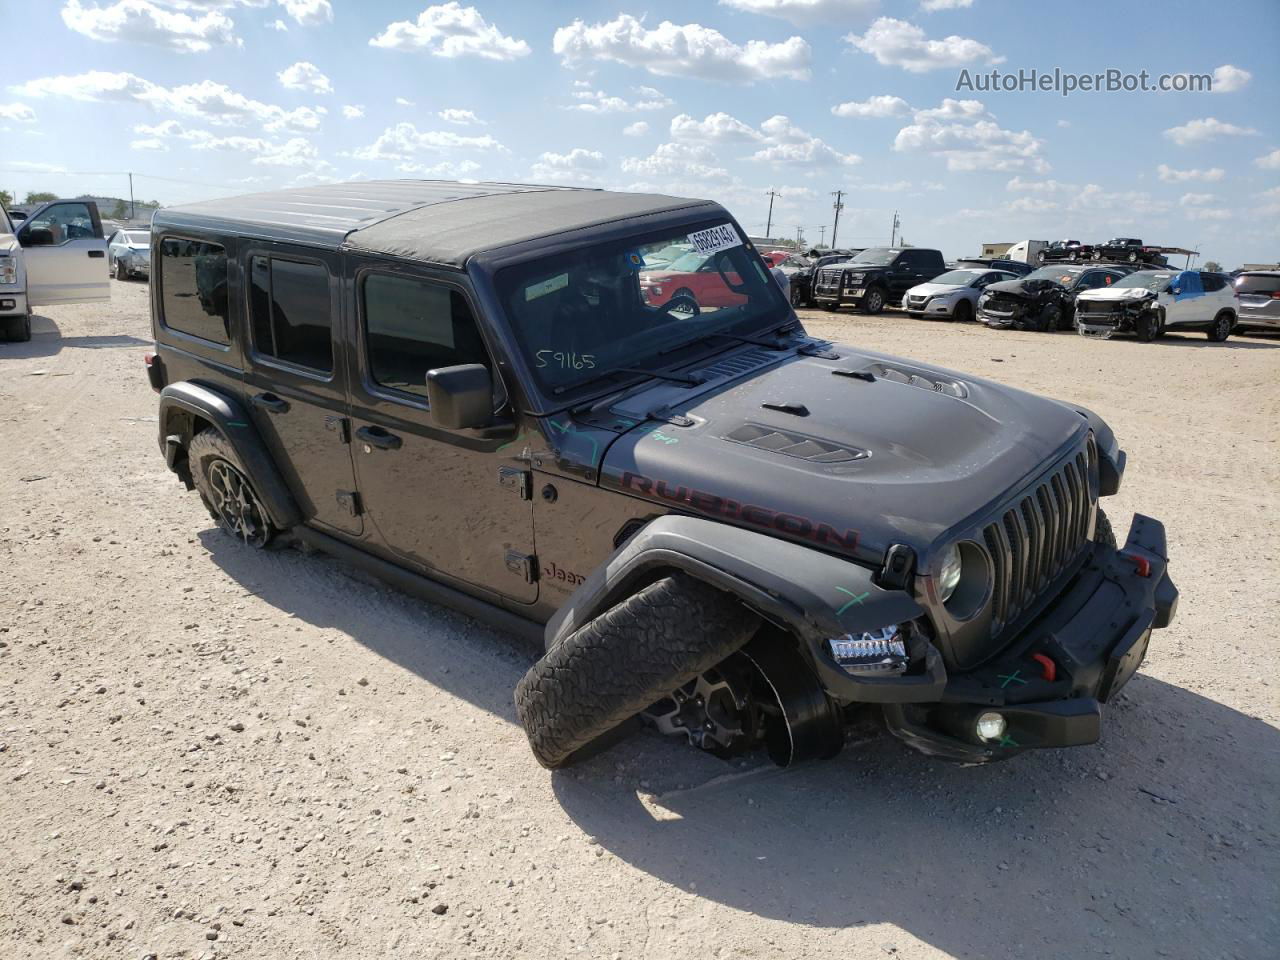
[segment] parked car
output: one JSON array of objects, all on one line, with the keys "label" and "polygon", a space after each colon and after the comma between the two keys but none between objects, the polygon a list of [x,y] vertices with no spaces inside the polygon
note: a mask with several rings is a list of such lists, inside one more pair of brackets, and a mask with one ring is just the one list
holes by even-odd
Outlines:
[{"label": "parked car", "polygon": [[118,280],[126,280],[136,276],[148,277],[150,272],[150,233],[145,230],[129,230],[121,229],[112,234],[108,240],[108,256],[110,271]]},{"label": "parked car", "polygon": [[1237,325],[1239,329],[1280,329],[1280,271],[1247,271],[1237,275],[1233,283],[1237,301]]},{"label": "parked car", "polygon": [[0,206],[0,336],[9,341],[29,341],[31,336],[31,312],[33,308],[48,305],[102,301],[110,298],[110,288],[106,265],[106,246],[96,203],[81,200],[66,201],[59,200],[40,205],[18,224],[11,222],[5,209]]},{"label": "parked car", "polygon": [[676,259],[691,251],[692,247],[687,243],[682,242],[668,245],[660,250],[645,254],[644,263],[645,269],[662,269],[668,266]]},{"label": "parked car", "polygon": [[1040,264],[1039,253],[1049,245],[1045,240],[1024,240],[1014,243],[1003,255],[1003,259],[1019,262],[1029,265]]},{"label": "parked car", "polygon": [[907,290],[947,272],[941,252],[935,249],[874,247],[864,250],[848,261],[821,268],[815,272],[814,299],[826,310],[834,311],[844,304],[851,303],[869,313],[879,313],[886,303],[901,301]]},{"label": "parked car", "polygon": [[787,276],[790,302],[795,306],[804,306],[811,303],[813,261],[798,254],[789,254],[775,263],[775,268],[780,270]]},{"label": "parked car", "polygon": [[1024,276],[1032,272],[1035,268],[1030,264],[1022,261],[1003,258],[963,258],[951,265],[953,269],[961,269],[984,268],[990,270],[998,270],[1010,273],[1016,276]]},{"label": "parked car", "polygon": [[717,309],[742,305],[745,301],[743,296],[734,289],[740,285],[741,279],[735,271],[724,273],[722,260],[705,253],[692,251],[681,256],[663,269],[640,272],[639,285],[641,294],[650,306],[697,313],[708,308]]},{"label": "parked car", "polygon": [[1146,270],[1132,273],[1108,287],[1082,291],[1075,302],[1078,331],[1085,336],[1107,340],[1118,333],[1133,332],[1140,341],[1148,342],[1168,331],[1178,332],[1203,331],[1213,341],[1225,341],[1236,324],[1236,295],[1227,277],[1222,274],[1189,270],[1177,271]]},{"label": "parked car", "polygon": [[957,269],[943,274],[924,284],[908,289],[902,305],[910,316],[917,318],[926,316],[959,321],[970,321],[974,319],[977,299],[983,290],[991,283],[1017,279],[1017,275],[1006,271],[979,269]]},{"label": "parked car", "polygon": [[[165,209],[155,214],[152,385],[159,391],[158,442],[169,467],[201,496],[217,523],[244,547],[264,547],[281,531],[425,597],[546,642],[546,652],[516,686],[515,706],[537,760],[549,767],[566,766],[640,712],[659,730],[721,755],[762,746],[781,764],[830,756],[841,748],[846,719],[874,709],[905,743],[925,753],[971,763],[1098,740],[1101,710],[1141,665],[1153,630],[1171,622],[1177,601],[1162,524],[1137,516],[1121,553],[1098,499],[1118,492],[1126,459],[1110,427],[1091,411],[960,373],[808,337],[739,226],[719,204],[661,196],[415,181],[322,185]],[[723,278],[737,276],[736,305],[685,317],[645,301],[637,273],[645,252],[687,237]],[[201,288],[236,277],[244,296],[206,297]]]},{"label": "parked car", "polygon": [[1061,261],[1074,262],[1090,259],[1094,251],[1092,246],[1084,244],[1077,240],[1058,240],[1050,243],[1037,252],[1037,263],[1044,264]]},{"label": "parked car", "polygon": [[1045,267],[1019,279],[990,284],[978,299],[978,319],[991,328],[1011,328],[1042,332],[1070,329],[1073,325],[1075,298],[1082,291],[1115,284],[1130,272],[1122,267],[1064,266]]},{"label": "parked car", "polygon": [[1101,262],[1110,262],[1134,264],[1163,262],[1163,257],[1159,248],[1145,246],[1139,238],[1115,238],[1093,248],[1092,255],[1093,260]]}]

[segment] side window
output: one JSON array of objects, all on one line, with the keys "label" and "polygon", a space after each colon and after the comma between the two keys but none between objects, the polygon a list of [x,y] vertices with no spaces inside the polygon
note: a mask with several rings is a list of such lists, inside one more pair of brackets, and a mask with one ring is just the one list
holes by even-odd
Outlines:
[{"label": "side window", "polygon": [[404,276],[375,273],[367,275],[362,284],[363,313],[368,350],[370,376],[378,385],[426,397],[426,372],[432,369],[476,362],[489,368],[490,362],[468,303],[461,293],[445,285]]},{"label": "side window", "polygon": [[63,202],[54,204],[42,211],[38,218],[27,221],[22,228],[21,243],[25,246],[59,246],[76,239],[95,237],[95,231],[92,215],[87,205],[80,202]]},{"label": "side window", "polygon": [[258,353],[326,374],[332,371],[331,303],[328,270],[322,265],[254,255],[250,268],[250,308],[254,348]]},{"label": "side window", "polygon": [[226,345],[230,342],[227,284],[228,273],[226,251],[222,246],[210,242],[165,236],[160,245],[160,280],[162,315],[164,326],[217,344]]},{"label": "side window", "polygon": [[1225,288],[1225,282],[1223,278],[1217,275],[1210,273],[1201,272],[1200,277],[1205,292],[1216,292]]}]

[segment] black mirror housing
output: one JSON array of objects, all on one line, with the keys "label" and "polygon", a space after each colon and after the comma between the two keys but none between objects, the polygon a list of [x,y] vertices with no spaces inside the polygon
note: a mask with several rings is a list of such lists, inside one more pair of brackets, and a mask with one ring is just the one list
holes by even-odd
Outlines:
[{"label": "black mirror housing", "polygon": [[426,375],[428,400],[433,421],[439,426],[448,429],[474,429],[489,425],[492,420],[493,400],[491,375],[483,364],[463,364],[429,370]]}]

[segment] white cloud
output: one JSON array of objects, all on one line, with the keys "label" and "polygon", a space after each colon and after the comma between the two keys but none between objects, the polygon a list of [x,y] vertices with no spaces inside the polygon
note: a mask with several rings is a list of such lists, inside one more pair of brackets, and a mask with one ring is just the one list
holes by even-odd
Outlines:
[{"label": "white cloud", "polygon": [[249,121],[260,122],[268,132],[286,129],[308,131],[316,129],[327,112],[323,107],[301,107],[291,110],[249,98],[221,84],[209,80],[167,88],[133,74],[91,71],[83,74],[52,76],[32,80],[14,88],[32,97],[54,96],[84,102],[137,102],[147,104],[159,110],[183,116],[201,117],[214,124],[234,124]]},{"label": "white cloud", "polygon": [[398,172],[415,174],[425,178],[464,179],[469,177],[473,173],[481,169],[480,164],[470,160],[460,161],[442,161],[432,164],[427,164],[412,162],[404,162],[397,164],[395,168]]},{"label": "white cloud", "polygon": [[444,121],[457,125],[485,125],[485,121],[480,120],[474,112],[470,110],[454,108],[447,108],[438,112],[437,116]]},{"label": "white cloud", "polygon": [[627,136],[641,136],[649,133],[649,124],[645,121],[637,121],[623,128],[623,134]]},{"label": "white cloud", "polygon": [[879,0],[719,0],[720,4],[746,12],[782,18],[798,26],[818,26],[855,21],[864,21],[877,11],[880,4]]},{"label": "white cloud", "polygon": [[288,32],[288,25],[282,19],[277,19],[268,24],[268,29],[274,30],[280,32]]},{"label": "white cloud", "polygon": [[924,72],[976,63],[995,64],[1003,62],[1005,58],[996,56],[990,48],[977,40],[953,35],[939,40],[928,39],[921,28],[905,21],[882,17],[874,22],[863,35],[849,34],[844,39],[855,48],[874,56],[881,65],[900,67],[910,72]]},{"label": "white cloud", "polygon": [[612,21],[588,25],[579,19],[555,31],[552,50],[569,66],[595,61],[611,61],[645,69],[657,75],[692,77],[742,83],[779,78],[808,79],[811,54],[810,46],[798,36],[779,43],[751,40],[739,46],[716,30],[695,23],[680,25],[665,20],[652,30],[646,28],[642,21],[628,14],[621,14]]},{"label": "white cloud", "polygon": [[330,0],[279,0],[280,5],[293,20],[301,25],[308,26],[321,24],[333,21],[333,12]]},{"label": "white cloud", "polygon": [[735,142],[757,142],[764,139],[764,135],[749,125],[724,112],[718,112],[709,115],[700,121],[687,114],[681,114],[673,118],[670,123],[670,137],[674,140],[689,142],[712,143]]},{"label": "white cloud", "polygon": [[253,164],[259,165],[308,168],[314,171],[331,170],[331,165],[319,157],[318,152],[313,144],[301,137],[294,137],[282,144],[271,144],[252,160]]},{"label": "white cloud", "polygon": [[406,107],[412,107],[416,106],[415,102],[407,99],[403,97],[397,96],[394,101],[396,105]]},{"label": "white cloud", "polygon": [[730,176],[727,170],[721,166],[715,154],[707,146],[682,143],[668,142],[658,146],[650,156],[642,158],[625,158],[621,163],[621,169],[625,172],[656,178],[688,177],[693,180],[729,180]]},{"label": "white cloud", "polygon": [[1110,192],[1103,189],[1100,185],[1091,183],[1083,186],[1075,195],[1068,206],[1069,210],[1095,213],[1115,214],[1118,210],[1127,217],[1149,215],[1169,212],[1171,205],[1168,201],[1155,199],[1145,192],[1133,191]]},{"label": "white cloud", "polygon": [[1017,192],[1026,192],[1044,194],[1076,191],[1080,188],[1077,184],[1067,183],[1051,179],[1040,181],[1034,181],[1025,179],[1020,176],[1015,176],[1006,183],[1006,190]]},{"label": "white cloud", "polygon": [[1207,142],[1222,136],[1239,136],[1256,135],[1258,131],[1252,128],[1242,127],[1210,117],[1190,121],[1185,124],[1165,130],[1163,135],[1182,147],[1197,143]]},{"label": "white cloud", "polygon": [[1228,64],[1217,67],[1213,72],[1213,78],[1212,93],[1226,93],[1239,91],[1249,84],[1253,75],[1248,71]]},{"label": "white cloud", "polygon": [[1187,220],[1198,221],[1224,221],[1233,219],[1235,215],[1230,210],[1214,207],[1193,207],[1184,211],[1184,215]]},{"label": "white cloud", "polygon": [[581,148],[574,148],[566,154],[546,152],[541,155],[531,169],[531,175],[535,180],[548,181],[584,183],[597,181],[599,171],[605,167],[605,160],[602,153]]},{"label": "white cloud", "polygon": [[792,123],[785,115],[776,115],[761,123],[761,130],[770,145],[752,154],[752,159],[777,165],[812,167],[851,165],[861,162],[861,158],[855,154],[846,154],[834,149],[819,138],[812,136]]},{"label": "white cloud", "polygon": [[924,12],[934,12],[942,10],[961,9],[966,9],[972,6],[974,0],[921,0],[921,10]]},{"label": "white cloud", "polygon": [[467,136],[450,131],[419,131],[413,123],[402,122],[388,128],[370,145],[353,151],[352,155],[357,159],[374,160],[380,159],[408,161],[418,154],[424,152],[439,152],[463,149],[490,150],[506,150],[499,142],[489,135]]},{"label": "white cloud", "polygon": [[1280,148],[1253,160],[1256,165],[1262,169],[1275,170],[1280,169]]},{"label": "white cloud", "polygon": [[365,109],[363,105],[358,105],[350,104],[342,106],[342,114],[345,119],[358,119],[364,117],[365,113]]},{"label": "white cloud", "polygon": [[252,157],[251,162],[258,165],[303,168],[316,172],[331,170],[333,166],[321,158],[315,146],[303,137],[293,137],[281,143],[264,138],[239,135],[220,136],[206,130],[185,127],[177,121],[170,119],[154,125],[139,124],[134,126],[134,132],[146,137],[131,143],[133,149],[168,151],[170,142],[179,141],[189,143],[192,149],[231,152]]},{"label": "white cloud", "polygon": [[33,109],[25,104],[18,102],[6,104],[0,103],[0,119],[25,123],[31,123],[36,121],[36,115]]},{"label": "white cloud", "polygon": [[607,95],[602,91],[590,89],[590,84],[585,84],[586,89],[577,89],[572,96],[579,102],[569,108],[591,113],[635,112],[665,109],[673,104],[672,100],[654,88],[645,86],[635,88],[638,95],[637,99],[629,101],[622,97]]},{"label": "white cloud", "polygon": [[177,10],[163,8],[150,0],[120,0],[105,7],[83,5],[80,0],[69,0],[60,13],[67,28],[99,41],[139,43],[162,47],[184,53],[205,52],[216,46],[236,43],[233,22],[223,14],[212,9],[200,17]]},{"label": "white cloud", "polygon": [[144,151],[165,152],[169,150],[168,144],[164,141],[158,138],[145,138],[131,141],[129,145],[132,150]]},{"label": "white cloud", "polygon": [[1193,206],[1203,206],[1215,202],[1217,198],[1213,193],[1199,193],[1189,192],[1182,195],[1179,200],[1179,204],[1184,207]]},{"label": "white cloud", "polygon": [[1179,170],[1162,163],[1157,166],[1157,174],[1160,181],[1174,183],[1196,180],[1209,181],[1221,181],[1225,175],[1224,168],[1193,169]]},{"label": "white cloud", "polygon": [[314,65],[305,61],[299,61],[277,74],[280,83],[287,89],[300,90],[307,90],[318,93],[332,93],[333,89],[329,78]]},{"label": "white cloud", "polygon": [[496,26],[487,22],[474,7],[464,7],[452,0],[447,3],[428,7],[420,13],[415,21],[399,21],[389,24],[382,33],[369,41],[370,45],[387,49],[424,50],[435,56],[450,58],[465,56],[475,56],[496,60],[511,60],[529,55],[531,49],[525,41],[502,34]]},{"label": "white cloud", "polygon": [[1029,132],[1002,129],[980,101],[945,98],[939,107],[915,111],[912,123],[900,129],[895,137],[893,149],[899,152],[935,153],[945,158],[948,169],[956,172],[983,170],[1014,172],[1024,170],[1039,173],[1048,172],[1049,165],[1043,156],[1044,142]]},{"label": "white cloud", "polygon": [[901,115],[910,112],[910,105],[902,98],[891,95],[877,95],[862,101],[850,101],[835,105],[831,109],[832,114],[842,117],[871,117],[880,118]]},{"label": "white cloud", "polygon": [[1060,128],[1066,129],[1071,127],[1071,122],[1065,119],[1059,119],[1056,124]]}]

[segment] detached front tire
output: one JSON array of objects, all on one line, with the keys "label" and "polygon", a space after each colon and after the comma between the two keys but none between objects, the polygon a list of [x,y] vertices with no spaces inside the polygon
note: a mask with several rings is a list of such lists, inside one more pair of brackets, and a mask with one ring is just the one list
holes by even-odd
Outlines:
[{"label": "detached front tire", "polygon": [[212,517],[227,534],[248,546],[260,549],[268,545],[276,532],[243,466],[230,443],[216,430],[204,429],[193,438],[188,447],[188,462],[195,486]]},{"label": "detached front tire", "polygon": [[758,617],[731,596],[680,572],[656,581],[613,606],[556,645],[526,673],[515,689],[516,710],[537,760],[550,769],[566,766],[588,753],[590,747],[620,725],[742,648],[761,625]]}]

